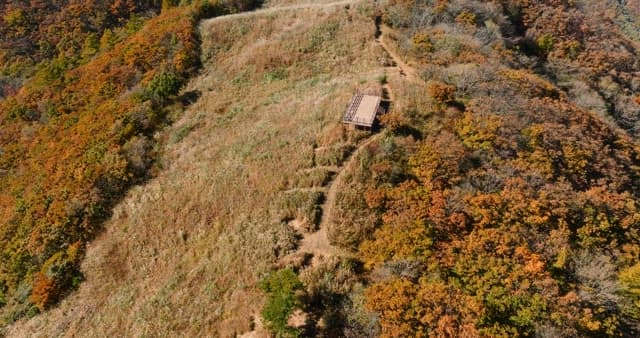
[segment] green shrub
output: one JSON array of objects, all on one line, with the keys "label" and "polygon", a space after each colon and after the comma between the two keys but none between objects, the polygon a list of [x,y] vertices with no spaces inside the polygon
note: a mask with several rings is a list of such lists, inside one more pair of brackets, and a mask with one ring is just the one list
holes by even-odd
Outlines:
[{"label": "green shrub", "polygon": [[100,51],[103,51],[110,50],[119,40],[118,36],[110,29],[105,29],[100,39],[99,40],[99,47]]},{"label": "green shrub", "polygon": [[147,93],[148,97],[157,102],[161,103],[166,101],[169,97],[177,94],[182,84],[180,79],[175,73],[171,72],[162,72],[154,77],[149,83],[147,87]]},{"label": "green shrub", "polygon": [[39,83],[43,85],[51,84],[56,81],[60,81],[64,79],[64,75],[67,70],[72,68],[76,66],[76,58],[70,58],[64,55],[65,54],[61,54],[55,58],[50,61],[44,61],[40,63],[37,67],[37,71],[36,78]]},{"label": "green shrub", "polygon": [[264,73],[263,78],[263,83],[267,84],[287,78],[288,75],[286,69],[282,68],[277,68],[268,71]]},{"label": "green shrub", "polygon": [[124,27],[124,31],[127,35],[131,35],[139,31],[144,26],[145,22],[145,20],[141,17],[136,16],[138,15],[132,14],[130,18]]},{"label": "green shrub", "polygon": [[387,84],[388,82],[388,77],[386,73],[382,74],[377,77],[377,81],[382,85]]},{"label": "green shrub", "polygon": [[536,43],[537,48],[543,53],[546,54],[553,50],[555,42],[553,35],[549,34],[543,34],[543,35],[537,38]]},{"label": "green shrub", "polygon": [[296,295],[296,291],[304,289],[302,284],[293,270],[288,268],[270,273],[260,284],[260,288],[267,294],[267,301],[262,311],[262,315],[269,329],[273,332],[276,337],[296,337],[300,334],[299,330],[288,325],[288,320],[294,309],[299,308],[301,304]]},{"label": "green shrub", "polygon": [[228,13],[228,9],[224,8],[223,4],[219,2],[212,3],[206,0],[197,0],[192,2],[194,9],[194,18],[197,20],[209,18]]},{"label": "green shrub", "polygon": [[95,33],[89,33],[85,39],[80,56],[83,61],[87,61],[97,54],[100,48],[100,41]]},{"label": "green shrub", "polygon": [[39,116],[38,112],[35,111],[23,105],[18,104],[11,109],[9,110],[8,115],[10,118],[15,119],[19,118],[25,121],[33,121],[37,120]]},{"label": "green shrub", "polygon": [[6,282],[1,280],[0,281],[0,308],[2,308],[6,303],[5,292],[6,294],[8,287],[7,289]]},{"label": "green shrub", "polygon": [[630,300],[631,304],[625,309],[628,314],[634,318],[640,319],[640,263],[623,270],[619,275],[619,280],[622,287],[622,293]]}]

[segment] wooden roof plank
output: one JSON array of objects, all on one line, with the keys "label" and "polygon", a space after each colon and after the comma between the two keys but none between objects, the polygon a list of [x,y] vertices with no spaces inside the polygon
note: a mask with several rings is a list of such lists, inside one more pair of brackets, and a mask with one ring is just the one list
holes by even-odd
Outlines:
[{"label": "wooden roof plank", "polygon": [[379,96],[371,95],[356,94],[352,99],[351,103],[344,116],[343,122],[346,123],[369,127],[372,126],[379,109],[381,99]]}]

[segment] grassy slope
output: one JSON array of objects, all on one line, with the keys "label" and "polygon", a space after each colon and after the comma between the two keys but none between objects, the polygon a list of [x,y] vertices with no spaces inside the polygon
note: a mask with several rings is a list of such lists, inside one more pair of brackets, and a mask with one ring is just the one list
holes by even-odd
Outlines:
[{"label": "grassy slope", "polygon": [[80,288],[57,308],[27,321],[19,322],[9,329],[9,336],[24,336],[35,331],[44,336],[80,334],[84,336],[195,335],[228,336],[250,330],[250,318],[260,310],[262,294],[254,286],[280,254],[292,247],[294,233],[273,213],[284,186],[284,179],[312,165],[312,147],[344,141],[348,136],[341,130],[339,119],[355,85],[360,81],[372,80],[382,71],[377,61],[380,52],[373,39],[373,20],[364,14],[366,8],[355,6],[350,11],[341,6],[331,9],[315,9],[284,12],[277,15],[203,25],[205,65],[202,75],[190,83],[189,90],[201,90],[202,96],[166,134],[162,171],[146,185],[134,188],[117,207],[103,234],[90,245],[82,268],[87,278]]}]

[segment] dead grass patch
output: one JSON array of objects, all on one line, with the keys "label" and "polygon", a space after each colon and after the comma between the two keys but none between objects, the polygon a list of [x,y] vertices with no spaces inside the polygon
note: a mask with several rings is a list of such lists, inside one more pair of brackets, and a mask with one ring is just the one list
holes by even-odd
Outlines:
[{"label": "dead grass patch", "polygon": [[310,169],[297,172],[294,176],[290,178],[289,183],[289,188],[305,188],[322,187],[328,184],[336,174],[335,170],[330,169],[325,167],[315,167]]},{"label": "dead grass patch", "polygon": [[287,221],[297,219],[300,221],[300,226],[304,231],[311,232],[317,230],[319,224],[322,216],[322,210],[321,206],[325,199],[323,191],[305,191],[295,190],[284,193],[278,206],[282,221]]}]

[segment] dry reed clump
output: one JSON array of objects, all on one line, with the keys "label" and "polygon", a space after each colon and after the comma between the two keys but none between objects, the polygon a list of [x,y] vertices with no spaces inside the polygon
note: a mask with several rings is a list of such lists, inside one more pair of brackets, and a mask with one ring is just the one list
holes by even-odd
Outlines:
[{"label": "dry reed clump", "polygon": [[348,143],[343,144],[337,144],[327,147],[316,149],[315,159],[315,163],[320,166],[341,166],[344,161],[348,158],[355,148],[354,144]]},{"label": "dry reed clump", "polygon": [[379,223],[378,217],[368,206],[364,197],[367,190],[365,183],[368,179],[370,174],[367,168],[371,163],[371,155],[370,150],[366,149],[360,153],[353,156],[358,156],[353,160],[354,166],[345,168],[346,172],[336,184],[340,184],[340,188],[337,193],[335,205],[332,211],[332,218],[328,228],[328,236],[331,243],[342,247],[354,249],[362,239],[372,232]]},{"label": "dry reed clump", "polygon": [[319,225],[322,215],[322,210],[321,206],[325,198],[324,193],[320,191],[316,191],[294,190],[295,191],[286,192],[280,200],[277,208],[281,214],[280,218],[285,221],[296,219],[301,222],[300,227],[308,232],[316,231]]},{"label": "dry reed clump", "polygon": [[[313,145],[335,131],[345,104],[351,96],[352,84],[380,73],[373,41],[374,23],[354,6],[350,9],[339,6],[329,8],[288,11],[274,15],[249,17],[202,24],[204,68],[202,75],[190,83],[186,91],[199,90],[202,97],[185,111],[179,121],[159,137],[170,141],[164,145],[157,176],[144,185],[132,189],[116,208],[103,233],[89,247],[82,267],[86,280],[75,293],[62,302],[59,307],[29,320],[19,322],[9,329],[8,336],[26,336],[36,332],[44,336],[76,335],[91,336],[206,336],[231,337],[250,330],[251,320],[263,305],[263,296],[256,286],[280,257],[292,251],[296,244],[296,232],[271,214],[278,204],[287,178],[313,165]],[[265,72],[283,68],[287,76],[276,76],[265,82]],[[293,50],[298,45],[315,47],[302,51]]]},{"label": "dry reed clump", "polygon": [[300,271],[300,279],[306,287],[305,303],[314,305],[306,309],[309,313],[306,324],[307,334],[314,332],[319,336],[335,337],[339,336],[362,337],[373,337],[379,334],[377,320],[373,314],[367,312],[364,308],[362,298],[363,281],[361,275],[361,268],[358,262],[349,258],[331,257],[316,266],[307,268]]},{"label": "dry reed clump", "polygon": [[335,175],[336,171],[332,168],[320,167],[316,167],[298,172],[293,176],[289,180],[288,186],[292,188],[315,188],[322,187],[328,184],[332,179]]},{"label": "dry reed clump", "polygon": [[336,0],[268,0],[264,2],[264,7],[283,7],[288,6],[309,5],[330,4],[336,2]]}]

